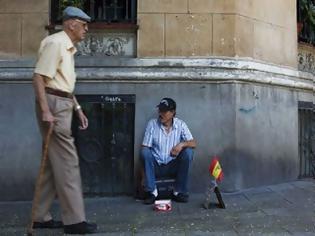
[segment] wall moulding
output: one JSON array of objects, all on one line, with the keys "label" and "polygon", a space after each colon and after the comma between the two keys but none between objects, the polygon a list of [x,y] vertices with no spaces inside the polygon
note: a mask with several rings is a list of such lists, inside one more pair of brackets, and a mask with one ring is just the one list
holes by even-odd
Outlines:
[{"label": "wall moulding", "polygon": [[[313,74],[296,70],[294,68],[286,67],[255,60],[217,57],[202,59],[189,59],[185,58],[167,59],[154,59],[109,57],[79,56],[76,60],[76,70],[79,82],[117,82],[140,83],[164,82],[211,83],[256,83],[273,86],[287,87],[293,89],[300,89],[312,92],[314,88],[314,80],[315,76]],[[32,75],[35,62],[28,60],[20,60],[14,61],[0,61],[0,83],[24,82],[31,82]]]}]

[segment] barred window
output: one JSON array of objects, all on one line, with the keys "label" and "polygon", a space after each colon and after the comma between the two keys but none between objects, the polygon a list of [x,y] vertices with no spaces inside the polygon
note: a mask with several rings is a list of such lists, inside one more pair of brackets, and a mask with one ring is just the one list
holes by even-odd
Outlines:
[{"label": "barred window", "polygon": [[83,10],[90,16],[91,16],[92,22],[117,23],[130,23],[135,24],[136,20],[136,0],[51,0],[51,24],[60,24],[62,20],[62,11],[68,6],[75,6]]},{"label": "barred window", "polygon": [[309,44],[315,45],[315,1],[313,0],[297,0],[297,22],[298,40],[302,42],[311,43]]}]

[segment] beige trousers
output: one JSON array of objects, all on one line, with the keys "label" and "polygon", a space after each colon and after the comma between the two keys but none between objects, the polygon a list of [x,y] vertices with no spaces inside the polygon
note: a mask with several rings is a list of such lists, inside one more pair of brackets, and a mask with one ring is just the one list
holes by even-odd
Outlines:
[{"label": "beige trousers", "polygon": [[[47,94],[48,105],[51,111],[57,120],[54,126],[48,149],[48,159],[44,173],[41,181],[39,203],[35,215],[35,220],[40,222],[52,219],[49,210],[54,199],[57,196],[59,200],[61,208],[61,216],[62,220],[65,225],[73,224],[85,221],[84,205],[82,191],[78,156],[76,150],[73,137],[71,135],[71,127],[73,108],[74,104],[72,99]],[[38,103],[36,103],[36,108],[37,118],[43,139],[47,130],[47,126],[41,120],[41,114]]]}]

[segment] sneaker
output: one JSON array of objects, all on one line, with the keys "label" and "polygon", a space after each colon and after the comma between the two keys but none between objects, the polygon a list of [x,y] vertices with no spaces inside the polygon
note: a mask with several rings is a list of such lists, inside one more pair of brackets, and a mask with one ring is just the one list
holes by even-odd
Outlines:
[{"label": "sneaker", "polygon": [[93,223],[88,223],[84,221],[84,222],[79,223],[75,224],[67,225],[64,226],[64,233],[67,234],[89,234],[96,233],[97,231],[97,225]]},{"label": "sneaker", "polygon": [[60,221],[48,220],[50,221],[38,222],[33,222],[33,229],[40,228],[63,228],[64,224]]},{"label": "sneaker", "polygon": [[189,195],[181,193],[179,193],[176,195],[173,194],[172,199],[177,202],[181,202],[185,203],[188,202]]},{"label": "sneaker", "polygon": [[145,199],[144,200],[144,204],[149,205],[151,205],[155,202],[156,198],[154,194],[150,193],[146,193]]}]

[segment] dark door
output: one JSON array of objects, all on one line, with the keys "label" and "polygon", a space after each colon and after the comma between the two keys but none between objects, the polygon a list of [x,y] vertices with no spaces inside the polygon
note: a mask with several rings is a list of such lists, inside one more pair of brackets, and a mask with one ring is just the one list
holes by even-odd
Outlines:
[{"label": "dark door", "polygon": [[78,100],[89,120],[89,125],[88,129],[83,131],[78,128],[78,121],[74,116],[73,123],[73,133],[79,156],[83,190],[84,194],[90,196],[97,195],[95,196],[126,194],[132,194],[133,190],[133,179],[134,127],[135,105],[135,95],[76,95]]},{"label": "dark door", "polygon": [[311,102],[299,102],[299,149],[300,167],[300,171],[299,178],[308,177],[315,177],[315,119],[313,105]]}]

